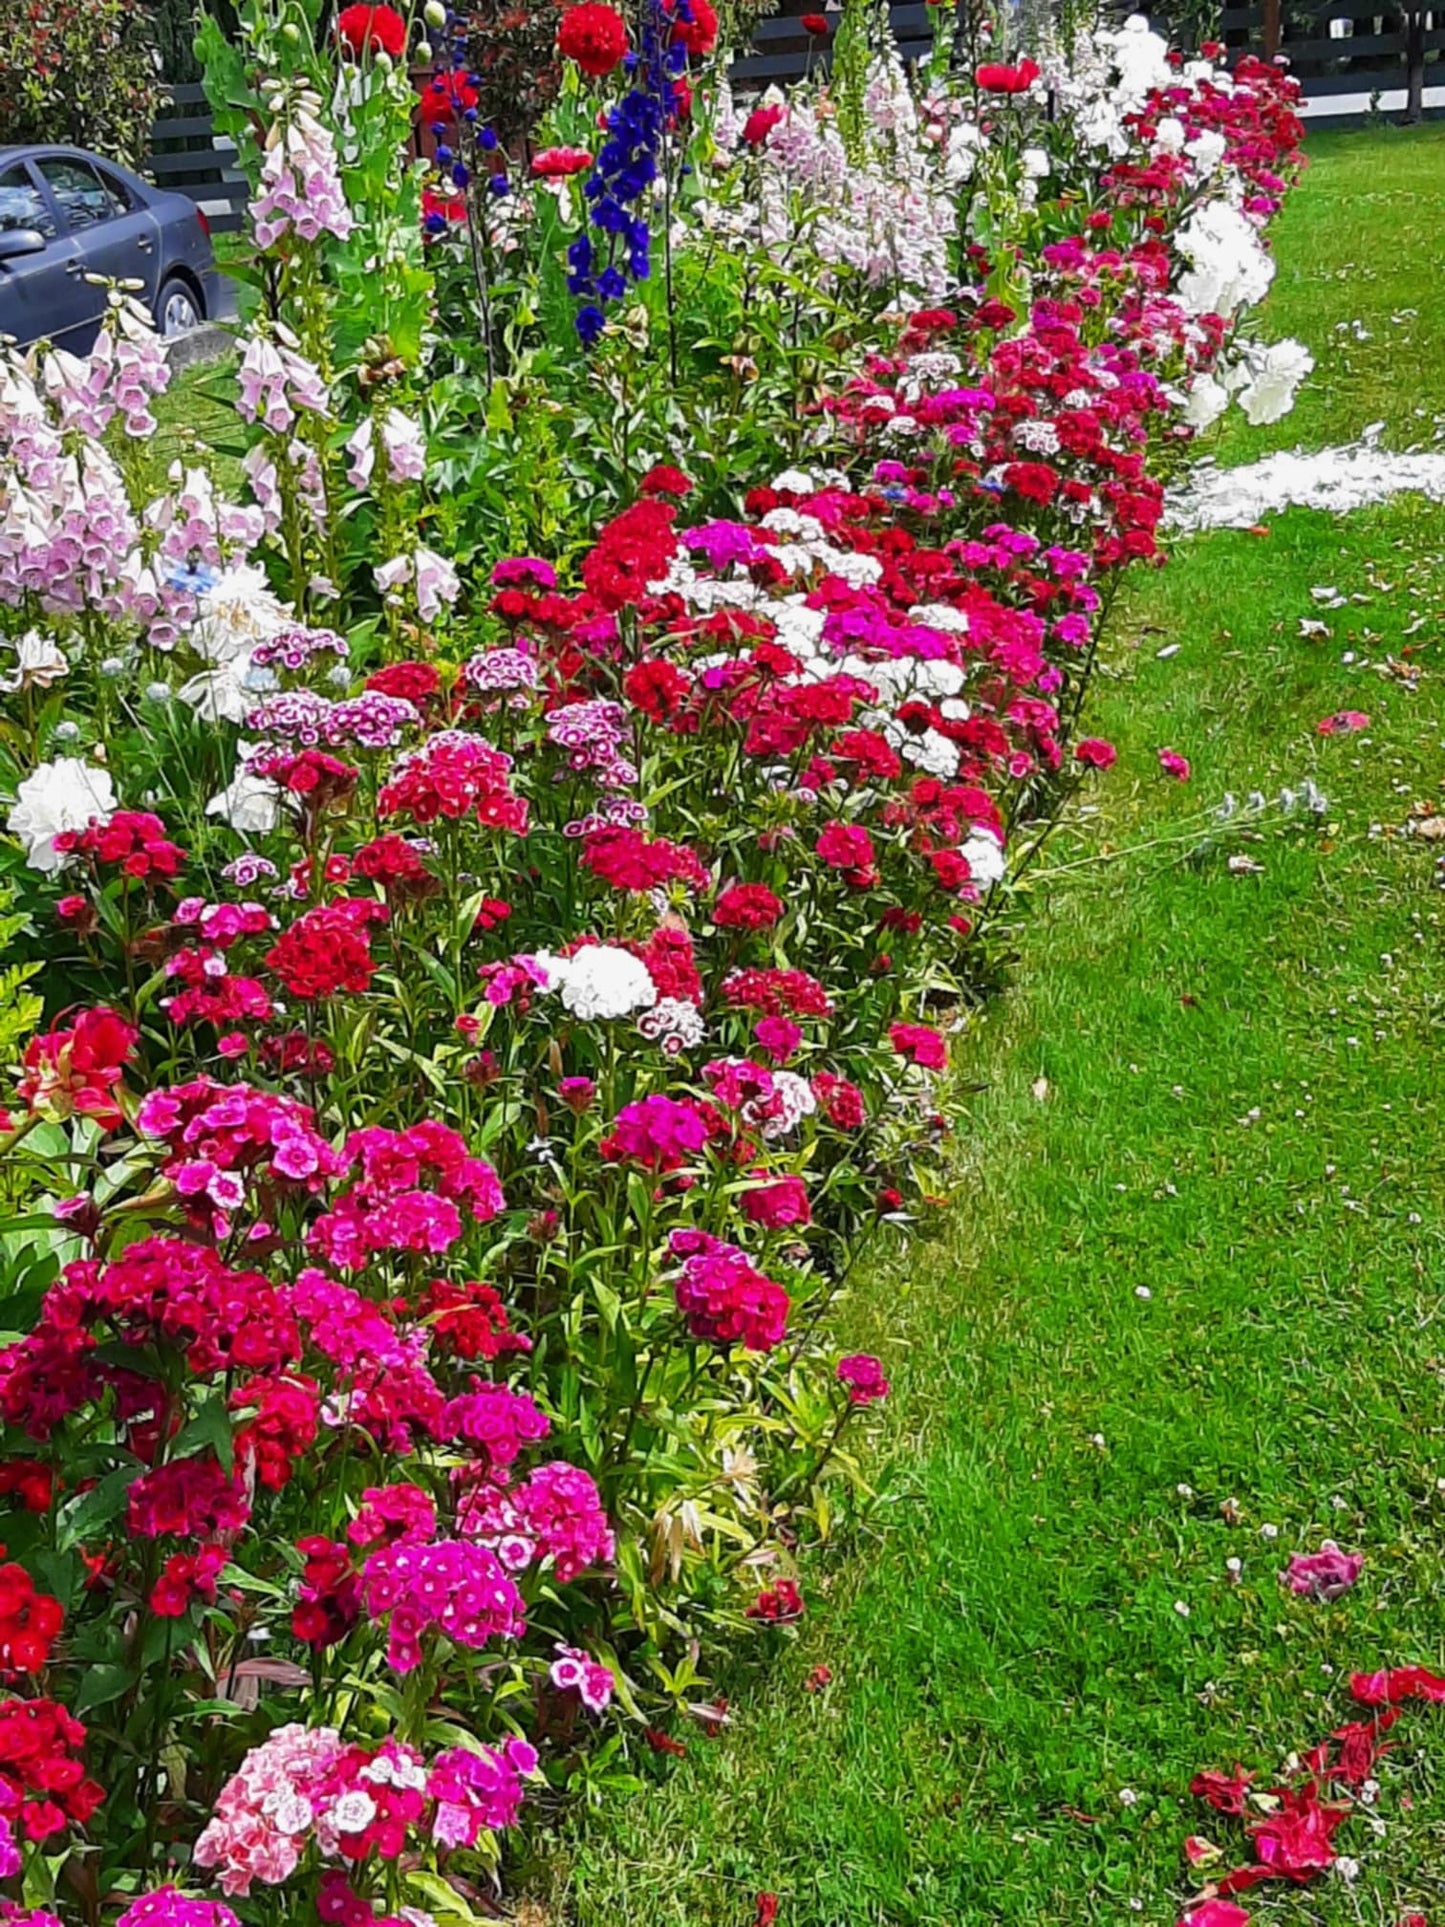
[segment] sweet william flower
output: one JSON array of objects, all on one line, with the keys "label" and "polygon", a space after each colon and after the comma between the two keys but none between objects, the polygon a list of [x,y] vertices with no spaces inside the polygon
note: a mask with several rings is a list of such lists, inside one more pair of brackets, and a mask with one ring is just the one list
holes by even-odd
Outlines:
[{"label": "sweet william flower", "polygon": [[1163,774],[1181,782],[1188,782],[1191,774],[1191,766],[1187,758],[1168,748],[1158,751],[1159,766]]},{"label": "sweet william flower", "polygon": [[890,1388],[888,1379],[884,1376],[880,1361],[871,1354],[853,1354],[839,1359],[836,1369],[837,1380],[848,1391],[849,1404],[861,1406],[871,1404],[886,1398]]},{"label": "sweet william flower", "polygon": [[1074,750],[1074,758],[1082,767],[1105,770],[1113,766],[1117,758],[1117,752],[1113,745],[1101,739],[1084,738],[1077,743]]}]

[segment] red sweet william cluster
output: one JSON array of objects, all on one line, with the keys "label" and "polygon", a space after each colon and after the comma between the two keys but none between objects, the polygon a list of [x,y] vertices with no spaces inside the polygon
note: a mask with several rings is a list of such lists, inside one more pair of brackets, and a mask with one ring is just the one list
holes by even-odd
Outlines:
[{"label": "red sweet william cluster", "polygon": [[86,1728],[63,1707],[43,1698],[0,1702],[0,1782],[8,1791],[7,1808],[18,1815],[21,1832],[28,1841],[44,1841],[63,1831],[68,1824],[86,1825],[106,1798],[105,1789],[86,1777],[79,1755],[86,1738]]},{"label": "red sweet william cluster", "polygon": [[163,821],[150,812],[119,811],[103,822],[93,822],[83,831],[60,832],[54,839],[54,848],[59,854],[84,858],[98,869],[111,868],[127,879],[148,882],[154,878],[170,879],[178,875],[187,860],[186,852],[168,839]]},{"label": "red sweet william cluster", "polygon": [[55,1598],[37,1592],[29,1574],[19,1564],[0,1565],[0,1677],[13,1682],[20,1675],[36,1673],[44,1666],[64,1621],[64,1610]]},{"label": "red sweet william cluster", "polygon": [[388,918],[386,909],[372,900],[342,899],[310,909],[284,932],[267,954],[266,961],[292,995],[306,1001],[324,1000],[342,992],[359,993],[367,991],[376,967],[370,948],[369,927]]}]

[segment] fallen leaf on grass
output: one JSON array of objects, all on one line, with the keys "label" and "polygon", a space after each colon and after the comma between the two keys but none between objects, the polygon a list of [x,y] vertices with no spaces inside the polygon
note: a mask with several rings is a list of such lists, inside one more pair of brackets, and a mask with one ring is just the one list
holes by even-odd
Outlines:
[{"label": "fallen leaf on grass", "polygon": [[1032,1096],[1041,1103],[1047,1099],[1050,1089],[1049,1083],[1046,1077],[1040,1075],[1031,1086]]},{"label": "fallen leaf on grass", "polygon": [[1251,875],[1264,874],[1264,865],[1243,854],[1233,854],[1228,858],[1227,867],[1231,875]]}]

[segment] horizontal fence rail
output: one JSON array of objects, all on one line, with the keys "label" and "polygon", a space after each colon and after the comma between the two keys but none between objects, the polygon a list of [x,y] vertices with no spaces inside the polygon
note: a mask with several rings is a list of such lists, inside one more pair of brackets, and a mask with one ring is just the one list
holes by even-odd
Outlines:
[{"label": "horizontal fence rail", "polygon": [[236,149],[230,140],[216,132],[202,86],[186,82],[171,88],[171,109],[156,120],[146,171],[159,187],[182,194],[196,203],[205,215],[213,234],[239,232],[244,226],[249,186],[237,163]]}]

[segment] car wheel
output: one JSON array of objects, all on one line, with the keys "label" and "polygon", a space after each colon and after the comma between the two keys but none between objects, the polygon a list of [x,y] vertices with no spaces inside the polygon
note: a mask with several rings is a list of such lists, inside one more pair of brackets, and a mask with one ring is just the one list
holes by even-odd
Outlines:
[{"label": "car wheel", "polygon": [[172,339],[190,332],[200,326],[202,319],[195,296],[187,284],[179,278],[170,278],[162,287],[157,304],[160,332],[165,339]]}]

